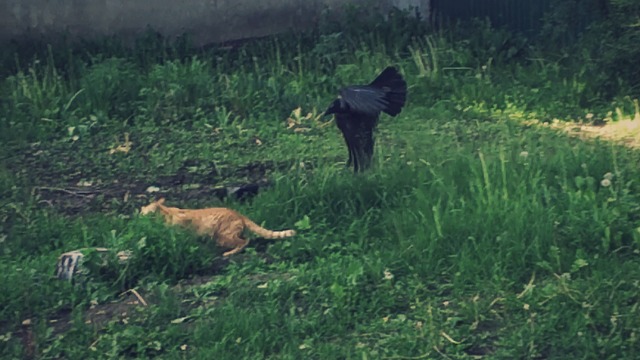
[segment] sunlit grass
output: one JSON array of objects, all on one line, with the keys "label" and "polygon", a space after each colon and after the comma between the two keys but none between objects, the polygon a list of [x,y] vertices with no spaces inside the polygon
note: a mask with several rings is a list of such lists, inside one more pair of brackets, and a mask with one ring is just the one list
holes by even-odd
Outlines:
[{"label": "sunlit grass", "polygon": [[[630,147],[636,148],[640,148],[640,108],[638,108],[638,101],[634,99],[635,109],[633,114],[627,115],[619,108],[616,108],[616,120],[613,119],[613,112],[611,112],[600,122],[603,124],[595,125],[575,123],[571,123],[556,121],[551,124],[551,127],[565,131],[569,135],[580,137],[584,139],[595,139],[597,138],[623,144]],[[593,119],[593,114],[586,114],[589,119]]]}]

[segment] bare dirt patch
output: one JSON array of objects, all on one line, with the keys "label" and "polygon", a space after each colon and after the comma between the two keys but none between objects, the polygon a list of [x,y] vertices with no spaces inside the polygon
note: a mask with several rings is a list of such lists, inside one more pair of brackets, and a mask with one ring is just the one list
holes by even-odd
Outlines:
[{"label": "bare dirt patch", "polygon": [[[589,124],[573,122],[566,122],[555,120],[550,123],[542,123],[542,125],[563,132],[571,136],[580,138],[584,140],[600,139],[623,145],[635,149],[640,149],[640,112],[637,112],[633,118],[627,118],[617,121],[609,121],[596,124]],[[535,125],[541,125],[539,121],[530,121],[526,124]]]},{"label": "bare dirt patch", "polygon": [[142,205],[146,204],[151,197],[169,197],[177,201],[201,201],[205,199],[215,199],[222,201],[229,197],[244,200],[256,195],[260,191],[270,186],[270,181],[266,178],[269,172],[273,171],[277,164],[250,164],[244,167],[238,168],[237,172],[243,174],[244,182],[234,181],[235,177],[224,179],[215,175],[208,176],[179,172],[171,176],[165,176],[145,181],[133,178],[129,179],[125,178],[106,182],[69,181],[65,184],[33,186],[33,194],[37,196],[39,202],[54,208],[57,212],[69,215],[85,214],[92,212],[106,212],[110,211],[129,212]]}]

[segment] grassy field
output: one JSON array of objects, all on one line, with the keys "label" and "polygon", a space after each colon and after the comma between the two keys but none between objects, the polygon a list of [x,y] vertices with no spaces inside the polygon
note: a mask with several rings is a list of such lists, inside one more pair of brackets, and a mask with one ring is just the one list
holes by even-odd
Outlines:
[{"label": "grassy field", "polygon": [[[17,53],[0,86],[0,223],[0,357],[5,358],[72,359],[125,358],[206,359],[475,359],[637,359],[640,355],[640,152],[616,143],[570,137],[541,124],[554,120],[615,121],[640,115],[624,92],[605,100],[589,84],[588,64],[539,51],[522,39],[481,26],[470,35],[431,32],[412,22],[391,23],[367,30],[262,39],[231,48],[187,50],[149,39],[132,50],[109,43],[93,48],[41,48],[36,58]],[[409,103],[399,117],[380,120],[374,169],[355,177],[344,165],[348,152],[331,118],[318,117],[342,85],[368,82],[389,64],[397,64],[409,84]],[[243,253],[223,261],[220,249],[185,230],[165,227],[159,219],[137,216],[137,208],[160,196],[177,207],[230,206],[272,229],[296,228],[297,237],[275,241],[255,240]],[[74,284],[54,279],[56,258],[64,252],[92,245],[134,252],[127,266],[111,264],[92,272],[85,281]],[[273,184],[248,201],[220,200],[213,195],[216,186],[265,180]]]}]

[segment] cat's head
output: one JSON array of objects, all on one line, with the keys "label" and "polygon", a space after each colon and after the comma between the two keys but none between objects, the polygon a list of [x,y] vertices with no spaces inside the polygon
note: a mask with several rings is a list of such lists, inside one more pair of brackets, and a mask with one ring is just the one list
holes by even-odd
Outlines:
[{"label": "cat's head", "polygon": [[149,205],[141,207],[140,214],[144,216],[145,215],[156,212],[158,209],[159,205],[162,205],[165,201],[165,197],[150,203]]}]

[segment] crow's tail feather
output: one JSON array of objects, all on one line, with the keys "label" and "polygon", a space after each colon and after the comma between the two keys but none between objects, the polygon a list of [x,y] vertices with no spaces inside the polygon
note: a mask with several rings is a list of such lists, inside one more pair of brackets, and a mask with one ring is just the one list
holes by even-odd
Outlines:
[{"label": "crow's tail feather", "polygon": [[402,76],[395,67],[389,66],[374,80],[368,85],[385,91],[385,98],[388,103],[387,107],[383,111],[389,115],[394,116],[400,113],[406,101],[407,87],[406,81],[404,80]]}]

